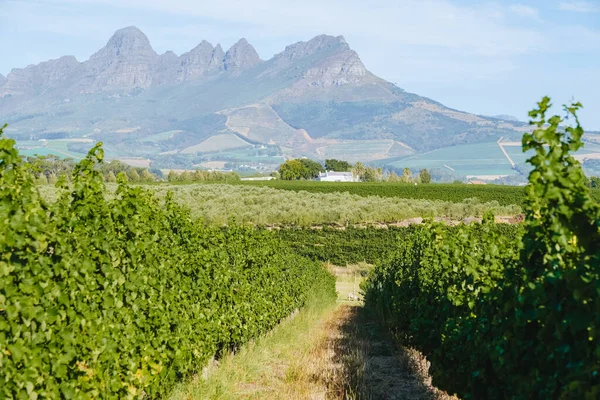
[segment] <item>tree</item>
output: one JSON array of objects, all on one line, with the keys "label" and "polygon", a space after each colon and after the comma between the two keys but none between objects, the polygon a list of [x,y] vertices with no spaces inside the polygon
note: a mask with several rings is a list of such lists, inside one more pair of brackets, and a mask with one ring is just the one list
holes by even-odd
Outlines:
[{"label": "tree", "polygon": [[106,182],[113,183],[117,182],[116,181],[116,177],[113,171],[109,171],[105,176],[104,178]]},{"label": "tree", "polygon": [[427,169],[422,169],[419,174],[419,181],[422,183],[426,184],[431,182],[431,176]]},{"label": "tree", "polygon": [[302,177],[307,180],[314,179],[318,177],[319,173],[324,171],[323,166],[319,163],[315,161],[305,158],[299,159],[304,167]]},{"label": "tree", "polygon": [[126,172],[127,176],[128,176],[129,182],[136,183],[140,181],[140,176],[136,169],[131,169]]},{"label": "tree", "polygon": [[413,179],[411,170],[409,168],[405,168],[404,167],[402,180],[407,183],[412,182]]},{"label": "tree", "polygon": [[175,171],[171,170],[170,170],[167,176],[167,181],[169,182],[173,182],[177,181],[179,177],[177,173]]},{"label": "tree", "polygon": [[382,169],[380,168],[368,167],[365,171],[362,181],[367,182],[377,182],[381,181],[382,177]]},{"label": "tree", "polygon": [[352,165],[346,161],[334,159],[326,159],[325,162],[325,169],[329,171],[342,172],[347,172],[351,170],[352,169]]},{"label": "tree", "polygon": [[300,160],[296,159],[286,160],[279,168],[279,173],[282,180],[297,180],[303,178],[303,171],[305,168],[303,164]]},{"label": "tree", "polygon": [[189,171],[183,171],[179,176],[179,181],[184,182],[192,182],[193,180],[194,175]]},{"label": "tree", "polygon": [[156,176],[155,176],[151,173],[150,173],[148,169],[143,169],[141,174],[140,177],[140,181],[143,182],[155,182],[156,180]]},{"label": "tree", "polygon": [[400,178],[395,171],[392,171],[387,177],[387,182],[395,183],[400,181]]},{"label": "tree", "polygon": [[352,169],[353,176],[361,180],[363,180],[366,170],[366,169],[362,163],[361,162],[357,162]]}]

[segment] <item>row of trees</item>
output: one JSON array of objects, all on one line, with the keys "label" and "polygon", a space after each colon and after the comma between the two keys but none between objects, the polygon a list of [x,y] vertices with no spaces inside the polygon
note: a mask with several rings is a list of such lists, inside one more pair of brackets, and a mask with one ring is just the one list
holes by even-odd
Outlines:
[{"label": "row of trees", "polygon": [[[55,155],[47,155],[45,156],[36,156],[24,158],[25,163],[31,170],[36,179],[38,184],[55,184],[60,177],[70,180],[76,165],[75,161],[70,158],[63,159]],[[162,173],[158,170],[151,170],[147,168],[134,167],[117,160],[114,160],[110,162],[96,166],[96,168],[101,174],[105,182],[116,182],[117,175],[121,174],[126,182],[139,183],[145,183],[154,182],[162,178]]]},{"label": "row of trees", "polygon": [[[75,161],[69,158],[63,159],[54,155],[41,156],[27,157],[24,162],[31,170],[36,179],[36,184],[55,184],[61,177],[70,180],[76,165]],[[126,182],[135,183],[150,183],[159,181],[163,179],[162,171],[156,169],[151,169],[131,166],[116,160],[94,166],[100,172],[104,182],[113,183],[117,182],[117,175]],[[240,180],[240,176],[233,172],[223,172],[199,170],[193,171],[186,171],[179,173],[171,170],[165,180],[171,182],[231,182]]]},{"label": "row of trees", "polygon": [[386,177],[388,182],[421,183],[431,183],[431,175],[427,169],[422,169],[418,174],[413,176],[412,171],[408,168],[404,168],[402,175],[398,175],[394,170]]},{"label": "row of trees", "polygon": [[240,181],[240,176],[233,172],[206,171],[197,169],[196,171],[184,171],[180,173],[171,170],[167,176],[167,182],[173,182],[189,183],[192,182],[231,182]]},{"label": "row of trees", "polygon": [[343,172],[351,172],[355,178],[363,182],[393,182],[416,183],[431,183],[431,174],[425,169],[421,170],[415,177],[409,168],[404,168],[404,173],[401,177],[393,171],[390,173],[385,174],[382,168],[368,167],[359,162],[353,165],[346,161],[334,159],[326,159],[324,166],[318,162],[305,158],[288,160],[280,165],[278,172],[281,180],[309,180],[318,178],[320,172],[328,171]]}]

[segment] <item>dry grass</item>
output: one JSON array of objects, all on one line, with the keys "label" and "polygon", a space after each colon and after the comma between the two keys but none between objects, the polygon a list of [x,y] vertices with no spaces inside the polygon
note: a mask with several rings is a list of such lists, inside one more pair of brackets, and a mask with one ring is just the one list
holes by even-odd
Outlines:
[{"label": "dry grass", "polygon": [[330,376],[328,361],[332,356],[327,353],[332,351],[324,346],[331,334],[329,320],[336,311],[337,305],[311,307],[301,311],[293,318],[285,321],[268,335],[244,347],[236,354],[230,354],[208,368],[203,377],[198,375],[190,382],[177,388],[170,399],[322,399],[331,398],[327,395],[328,387],[325,382],[336,379]]}]

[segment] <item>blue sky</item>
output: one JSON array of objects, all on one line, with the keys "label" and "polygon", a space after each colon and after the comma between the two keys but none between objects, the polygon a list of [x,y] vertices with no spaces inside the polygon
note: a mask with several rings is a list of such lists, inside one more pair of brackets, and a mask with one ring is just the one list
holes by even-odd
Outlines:
[{"label": "blue sky", "polygon": [[585,129],[600,130],[600,0],[552,0],[506,1],[444,0],[217,0],[0,0],[0,73],[6,75],[11,69],[70,54],[82,62],[104,45],[115,29],[135,24],[146,33],[157,53],[172,50],[180,54],[192,48],[203,39],[226,48],[243,36],[253,44],[264,60],[283,50],[286,45],[321,34],[343,35],[371,71],[409,91],[432,98],[454,108],[480,114],[512,114],[526,121],[527,111],[544,95],[551,95],[556,105],[575,99],[583,103],[582,120]]}]

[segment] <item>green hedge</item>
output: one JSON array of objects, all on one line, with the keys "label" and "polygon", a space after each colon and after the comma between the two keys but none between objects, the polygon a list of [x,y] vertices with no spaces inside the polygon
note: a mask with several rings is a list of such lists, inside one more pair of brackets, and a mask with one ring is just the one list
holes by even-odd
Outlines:
[{"label": "green hedge", "polygon": [[102,149],[96,146],[75,169],[72,188],[53,205],[45,204],[40,198],[29,173],[22,165],[12,140],[0,139],[0,222],[3,228],[0,239],[0,398],[117,398],[138,397],[143,393],[153,398],[167,394],[176,381],[200,370],[210,358],[266,332],[319,291],[334,301],[335,295],[334,278],[319,265],[286,250],[275,236],[267,232],[233,226],[228,228],[207,227],[191,219],[188,211],[168,199],[162,205],[143,189],[119,185],[115,200],[106,200],[102,177],[94,168],[95,163],[102,160]]},{"label": "green hedge", "polygon": [[580,148],[582,131],[575,114],[579,104],[567,108],[576,125],[561,133],[562,118],[545,119],[550,100],[545,98],[531,115],[538,118],[536,131],[523,137],[527,147],[535,150],[525,206],[526,220],[519,234],[497,233],[489,216],[483,225],[449,228],[439,225],[411,227],[411,234],[402,237],[395,253],[375,268],[364,286],[366,304],[377,311],[403,343],[418,348],[430,361],[434,385],[467,399],[596,399],[600,397],[600,242],[600,207],[591,197],[578,162],[568,154]]}]

